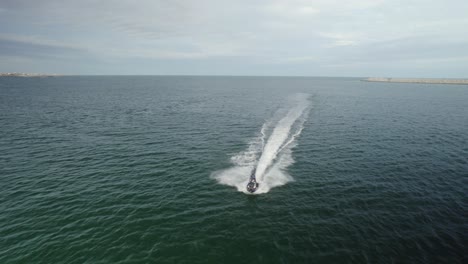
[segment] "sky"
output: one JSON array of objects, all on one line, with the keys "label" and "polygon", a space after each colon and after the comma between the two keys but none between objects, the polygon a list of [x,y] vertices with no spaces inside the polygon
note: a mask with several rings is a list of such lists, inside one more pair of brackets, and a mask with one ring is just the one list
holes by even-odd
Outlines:
[{"label": "sky", "polygon": [[0,0],[0,72],[18,72],[95,75],[229,75],[391,77],[468,78],[468,0],[282,0],[135,0]]}]

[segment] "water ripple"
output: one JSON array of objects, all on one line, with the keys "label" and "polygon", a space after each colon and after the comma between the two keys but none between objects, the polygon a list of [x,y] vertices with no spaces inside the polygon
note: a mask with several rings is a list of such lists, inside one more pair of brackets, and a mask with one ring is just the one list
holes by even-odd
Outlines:
[{"label": "water ripple", "polygon": [[[0,79],[0,263],[237,263],[241,262],[286,263],[463,263],[466,257],[467,210],[468,132],[468,94],[465,87],[402,84],[389,86],[352,79],[320,78],[189,77],[71,77],[40,79]],[[295,180],[258,196],[247,196],[228,186],[219,185],[209,176],[232,165],[230,157],[246,151],[266,121],[275,119],[275,113],[284,107],[285,98],[294,93],[311,94],[311,110],[290,154],[295,163],[282,169]]]}]

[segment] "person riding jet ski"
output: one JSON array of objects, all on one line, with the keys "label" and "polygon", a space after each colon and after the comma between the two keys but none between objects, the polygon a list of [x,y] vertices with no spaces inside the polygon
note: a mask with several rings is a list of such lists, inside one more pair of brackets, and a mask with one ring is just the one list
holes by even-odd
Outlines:
[{"label": "person riding jet ski", "polygon": [[256,181],[255,174],[255,170],[254,170],[251,175],[250,178],[249,183],[247,185],[247,191],[249,191],[251,193],[255,192],[257,189],[259,185]]}]

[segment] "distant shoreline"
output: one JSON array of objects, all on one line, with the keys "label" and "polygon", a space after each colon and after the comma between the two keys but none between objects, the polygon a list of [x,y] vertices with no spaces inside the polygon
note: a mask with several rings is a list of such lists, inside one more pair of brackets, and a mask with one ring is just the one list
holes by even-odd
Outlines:
[{"label": "distant shoreline", "polygon": [[468,85],[468,79],[434,79],[412,78],[382,78],[373,77],[369,78],[363,79],[360,81],[375,82],[383,82],[404,83],[415,83],[434,84],[449,84]]},{"label": "distant shoreline", "polygon": [[13,72],[15,73],[0,73],[0,77],[54,77],[59,76],[61,75],[53,74],[46,74],[28,73],[19,73]]}]

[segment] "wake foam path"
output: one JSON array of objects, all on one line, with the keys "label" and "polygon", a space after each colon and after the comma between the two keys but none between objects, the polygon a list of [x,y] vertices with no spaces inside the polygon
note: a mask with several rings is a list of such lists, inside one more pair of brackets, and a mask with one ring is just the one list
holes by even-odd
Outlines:
[{"label": "wake foam path", "polygon": [[236,187],[238,191],[251,194],[245,189],[252,171],[256,168],[255,174],[259,187],[254,194],[258,194],[267,193],[271,188],[283,185],[294,179],[286,172],[286,168],[295,162],[292,157],[292,150],[296,145],[295,141],[302,131],[304,122],[305,122],[310,108],[309,96],[306,94],[296,94],[289,97],[286,105],[278,110],[270,120],[264,123],[258,136],[251,140],[246,150],[234,156],[230,159],[233,166],[229,168],[212,173],[211,177],[215,179],[221,184]]}]

